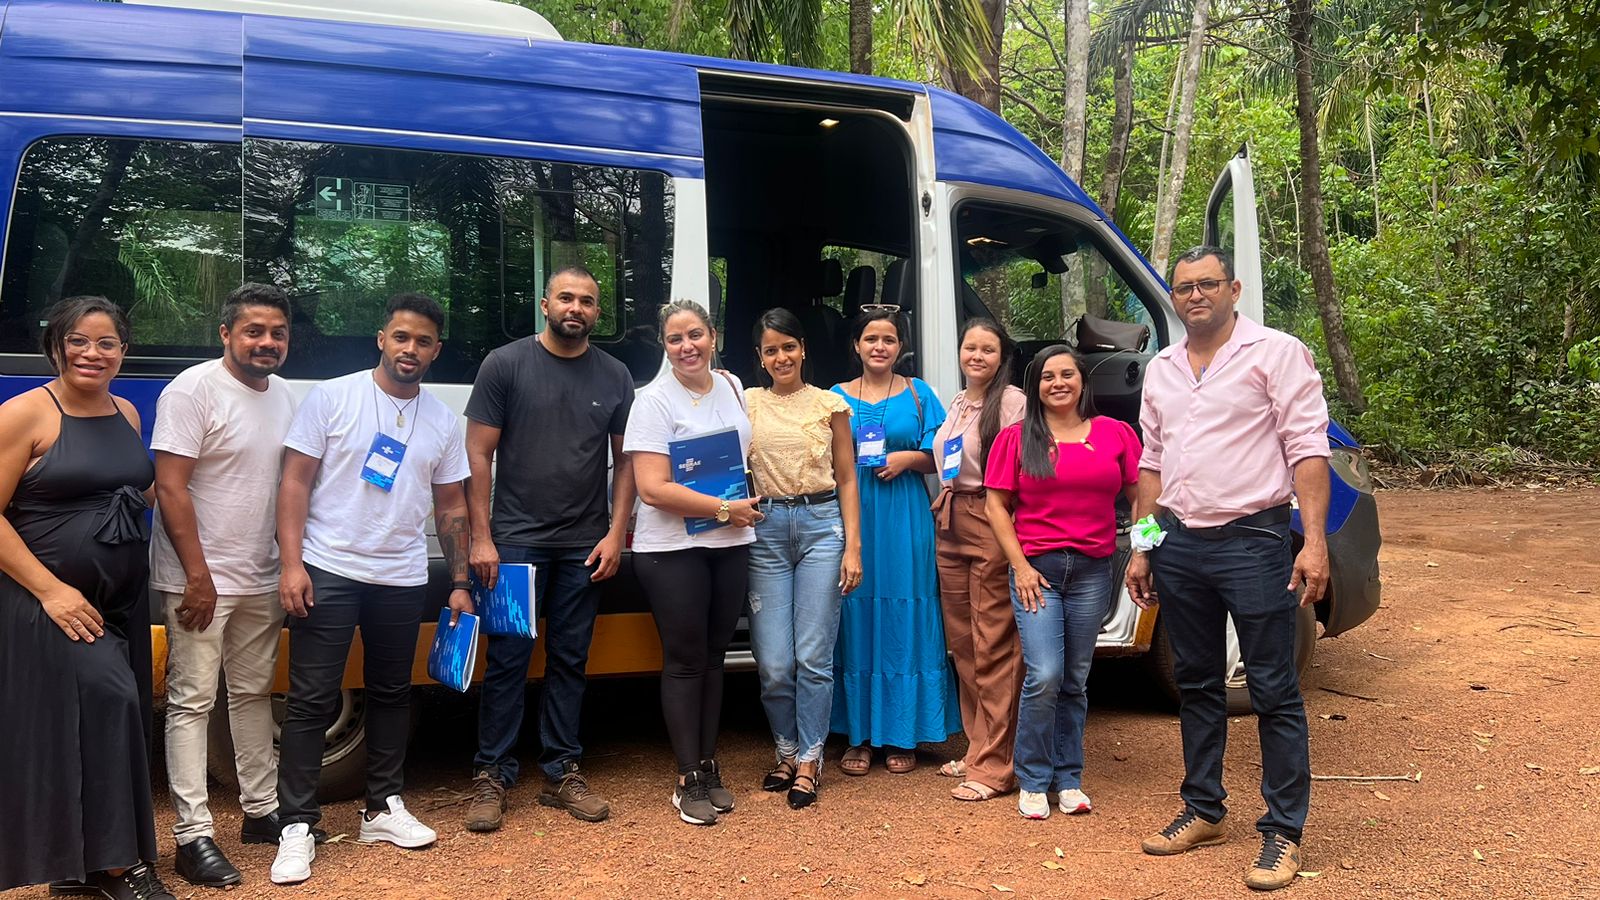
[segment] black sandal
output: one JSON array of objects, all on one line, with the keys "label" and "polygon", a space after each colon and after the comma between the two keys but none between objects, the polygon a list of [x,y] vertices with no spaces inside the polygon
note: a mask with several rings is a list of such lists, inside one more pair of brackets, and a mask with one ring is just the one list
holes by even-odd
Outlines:
[{"label": "black sandal", "polygon": [[787,794],[788,805],[793,809],[798,810],[803,809],[813,804],[817,799],[818,776],[797,774]]},{"label": "black sandal", "polygon": [[769,792],[785,791],[791,787],[796,779],[798,770],[795,762],[791,760],[781,759],[773,769],[766,774],[761,785],[763,790]]}]

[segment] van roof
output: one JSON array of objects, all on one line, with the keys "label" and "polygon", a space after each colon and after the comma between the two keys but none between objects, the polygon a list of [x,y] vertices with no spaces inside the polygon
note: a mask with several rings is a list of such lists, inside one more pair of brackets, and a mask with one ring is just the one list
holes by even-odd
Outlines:
[{"label": "van roof", "polygon": [[[942,180],[997,185],[1097,208],[1051,159],[999,116],[954,93],[910,82],[834,72],[566,41],[168,7],[165,0],[113,4],[91,0],[0,0],[0,115],[209,123],[246,129],[246,134],[355,143],[407,143],[425,147],[428,135],[465,135],[481,141],[450,144],[462,152],[506,153],[514,145],[549,147],[551,158],[564,159],[562,148],[598,148],[622,165],[635,165],[698,178],[704,173],[700,105],[701,72],[719,72],[926,96],[931,106],[936,176]],[[288,0],[170,0],[174,4],[283,4]],[[306,0],[331,4],[391,6],[391,0]],[[327,133],[307,138],[303,122],[328,125]],[[248,63],[264,76],[245,82],[241,72]]]},{"label": "van roof", "polygon": [[544,17],[530,9],[500,0],[117,0],[125,4],[157,6],[395,26],[561,41],[562,36]]}]

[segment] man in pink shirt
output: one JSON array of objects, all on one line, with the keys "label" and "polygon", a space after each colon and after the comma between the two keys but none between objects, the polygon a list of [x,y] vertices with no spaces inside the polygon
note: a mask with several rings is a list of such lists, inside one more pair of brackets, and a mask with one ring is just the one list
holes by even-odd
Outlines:
[{"label": "man in pink shirt", "polygon": [[[1311,353],[1298,339],[1235,314],[1241,287],[1226,251],[1200,246],[1180,256],[1172,273],[1172,299],[1188,336],[1155,356],[1146,373],[1140,422],[1144,444],[1135,517],[1154,514],[1166,534],[1158,549],[1135,553],[1125,576],[1132,599],[1145,609],[1160,603],[1177,681],[1186,776],[1179,791],[1186,807],[1169,825],[1142,843],[1146,854],[1171,855],[1226,841],[1222,769],[1226,736],[1225,621],[1231,614],[1238,636],[1262,748],[1262,791],[1268,811],[1257,823],[1262,849],[1244,875],[1247,886],[1264,891],[1294,882],[1310,791],[1307,723],[1294,658],[1297,606],[1314,604],[1323,595],[1328,577],[1325,523],[1329,500],[1327,408]],[[1298,499],[1304,542],[1299,554],[1292,553],[1291,501]]]}]

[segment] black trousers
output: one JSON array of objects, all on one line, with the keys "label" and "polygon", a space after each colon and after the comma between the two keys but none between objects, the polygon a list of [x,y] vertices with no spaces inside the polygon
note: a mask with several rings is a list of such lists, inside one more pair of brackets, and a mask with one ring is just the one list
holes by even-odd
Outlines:
[{"label": "black trousers", "polygon": [[655,553],[634,553],[635,569],[651,607],[663,647],[661,701],[670,741],[681,775],[697,769],[702,761],[715,758],[723,691],[724,657],[745,602],[748,586],[748,546],[721,548],[697,548]]},{"label": "black trousers", "polygon": [[1242,652],[1251,704],[1256,716],[1262,757],[1261,791],[1267,808],[1256,827],[1300,843],[1308,810],[1311,787],[1307,722],[1294,659],[1298,599],[1287,587],[1293,569],[1288,524],[1265,526],[1253,534],[1208,541],[1178,526],[1169,525],[1165,542],[1151,553],[1152,572],[1172,653],[1180,703],[1180,722],[1186,773],[1180,792],[1186,806],[1208,821],[1219,821],[1225,813],[1222,773],[1227,731],[1225,653],[1226,616],[1232,615]]},{"label": "black trousers", "polygon": [[360,626],[364,652],[367,760],[367,808],[385,810],[387,798],[401,793],[409,723],[409,694],[425,586],[399,587],[366,584],[309,566],[315,601],[306,618],[289,617],[289,689],[285,719],[281,726],[278,790],[280,824],[317,823],[321,816],[317,797],[325,735],[338,713],[343,676],[356,626]]}]

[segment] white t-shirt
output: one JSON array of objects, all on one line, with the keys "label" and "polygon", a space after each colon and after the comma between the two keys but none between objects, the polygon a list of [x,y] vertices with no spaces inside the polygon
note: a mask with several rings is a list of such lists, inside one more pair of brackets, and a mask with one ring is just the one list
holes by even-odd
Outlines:
[{"label": "white t-shirt", "polygon": [[[640,451],[668,454],[670,441],[732,427],[738,429],[742,453],[748,461],[752,427],[741,401],[743,388],[734,377],[714,374],[712,391],[695,406],[689,393],[674,375],[667,373],[637,393],[625,431],[623,449],[630,453]],[[657,509],[641,502],[637,510],[632,549],[643,552],[661,552],[700,547],[726,547],[754,543],[754,528],[729,525],[692,535],[686,533],[684,517]]]},{"label": "white t-shirt", "polygon": [[[231,596],[264,594],[277,590],[279,568],[274,516],[284,438],[295,412],[295,401],[284,379],[269,375],[267,389],[259,392],[238,381],[218,358],[187,368],[172,380],[158,398],[151,448],[196,460],[188,489],[194,508],[202,550],[218,595]],[[157,590],[180,594],[185,588],[186,574],[162,523],[162,510],[157,506],[151,544],[151,586]]]},{"label": "white t-shirt", "polygon": [[[304,563],[353,580],[376,585],[412,587],[426,584],[428,560],[425,525],[433,506],[432,486],[463,481],[470,475],[459,416],[425,389],[412,402],[382,393],[371,370],[365,370],[315,385],[298,410],[283,445],[322,461],[311,491],[302,549]],[[361,478],[378,430],[407,446],[388,491]],[[397,426],[397,405],[404,410],[404,424]]]}]

